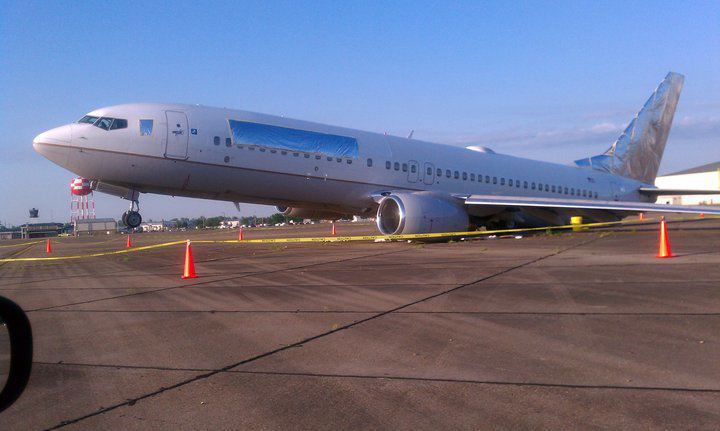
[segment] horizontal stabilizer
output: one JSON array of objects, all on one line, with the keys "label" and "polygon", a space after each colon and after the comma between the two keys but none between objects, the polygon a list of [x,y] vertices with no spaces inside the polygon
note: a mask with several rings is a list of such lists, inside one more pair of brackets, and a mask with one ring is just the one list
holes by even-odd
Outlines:
[{"label": "horizontal stabilizer", "polygon": [[682,213],[700,213],[720,215],[720,207],[714,206],[691,206],[658,204],[641,202],[615,201],[570,199],[544,198],[505,196],[471,195],[465,199],[465,205],[492,206],[558,208],[592,210],[602,210],[622,212],[659,212]]},{"label": "horizontal stabilizer", "polygon": [[669,189],[647,188],[639,188],[639,192],[644,195],[656,197],[656,196],[679,195],[707,195],[720,194],[720,190],[704,190],[682,189]]}]

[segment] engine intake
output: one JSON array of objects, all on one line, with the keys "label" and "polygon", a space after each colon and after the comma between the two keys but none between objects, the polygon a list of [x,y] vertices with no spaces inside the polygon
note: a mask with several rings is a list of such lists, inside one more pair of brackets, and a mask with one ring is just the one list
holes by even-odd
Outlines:
[{"label": "engine intake", "polygon": [[377,213],[376,222],[378,228],[381,233],[387,235],[464,231],[469,230],[470,224],[469,217],[463,204],[448,196],[435,194],[431,192],[412,192],[393,194],[385,197],[380,201]]}]

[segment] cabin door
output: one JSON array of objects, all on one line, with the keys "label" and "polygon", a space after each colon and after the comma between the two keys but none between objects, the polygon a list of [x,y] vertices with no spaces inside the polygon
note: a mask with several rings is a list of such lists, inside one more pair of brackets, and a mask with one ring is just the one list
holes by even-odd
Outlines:
[{"label": "cabin door", "polygon": [[189,136],[188,122],[186,114],[184,112],[172,111],[166,111],[167,123],[167,132],[165,157],[177,159],[187,159]]},{"label": "cabin door", "polygon": [[433,185],[435,180],[434,175],[434,171],[435,169],[433,164],[428,162],[425,162],[423,171],[422,176],[423,174],[423,180],[424,184],[429,185]]}]

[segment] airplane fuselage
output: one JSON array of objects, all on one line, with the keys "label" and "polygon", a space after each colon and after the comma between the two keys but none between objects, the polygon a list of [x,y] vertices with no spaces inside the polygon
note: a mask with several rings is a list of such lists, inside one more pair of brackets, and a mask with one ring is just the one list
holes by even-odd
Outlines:
[{"label": "airplane fuselage", "polygon": [[[370,215],[377,208],[374,196],[385,191],[429,191],[453,195],[490,195],[611,200],[643,200],[636,190],[644,184],[634,180],[592,170],[433,143],[243,111],[192,105],[160,104],[130,104],[98,109],[87,116],[127,120],[126,127],[108,130],[89,123],[74,123],[39,135],[34,142],[36,149],[51,160],[81,176],[143,192],[231,201],[327,210],[347,214]],[[312,134],[300,136],[311,144],[289,147],[283,144],[284,135],[302,131]],[[255,131],[248,142],[241,132],[249,127]],[[329,145],[311,146],[329,136]]]}]

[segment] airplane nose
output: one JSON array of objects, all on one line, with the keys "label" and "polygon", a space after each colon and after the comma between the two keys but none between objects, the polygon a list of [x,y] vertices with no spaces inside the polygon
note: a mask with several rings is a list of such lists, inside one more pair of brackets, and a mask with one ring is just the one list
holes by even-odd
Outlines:
[{"label": "airplane nose", "polygon": [[61,145],[66,144],[70,144],[72,140],[72,130],[71,125],[66,125],[64,126],[58,127],[44,132],[36,136],[33,141],[33,145],[37,150],[37,144],[56,144]]},{"label": "airplane nose", "polygon": [[72,141],[72,130],[70,125],[66,125],[46,131],[36,136],[33,140],[33,146],[34,150],[48,159],[62,166],[67,164],[70,148],[68,148]]}]

